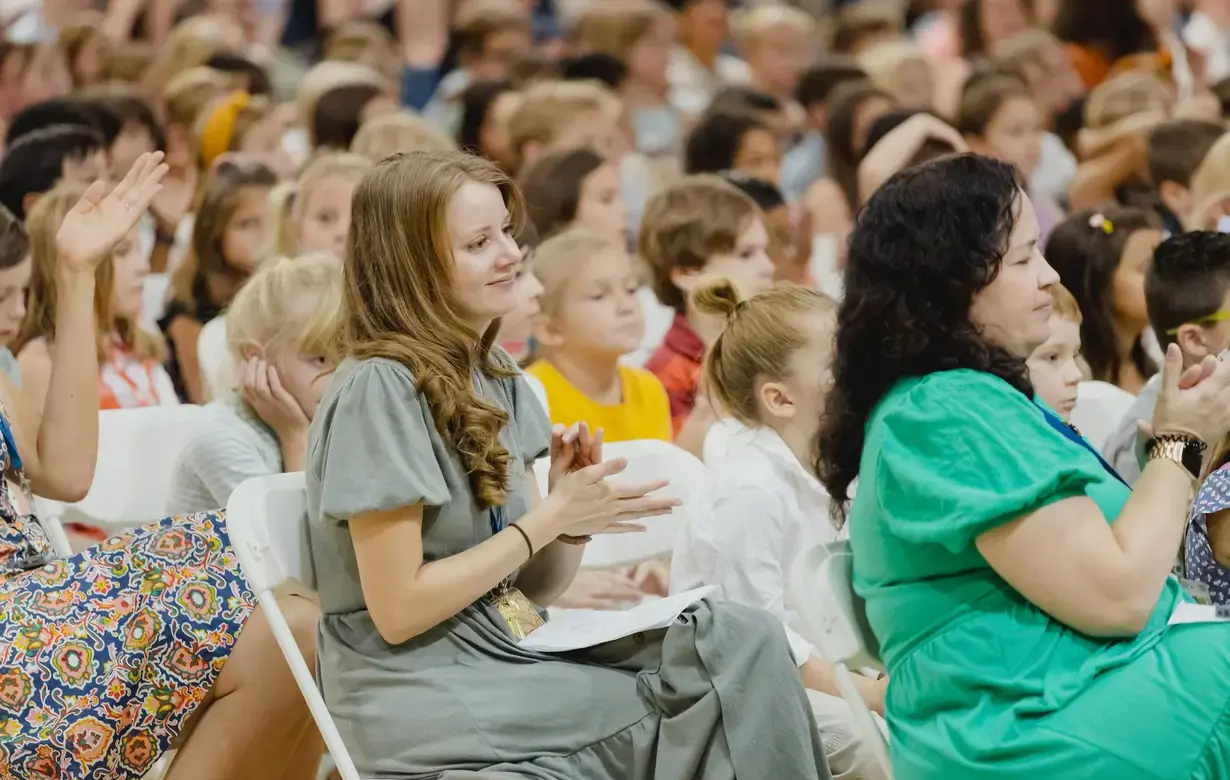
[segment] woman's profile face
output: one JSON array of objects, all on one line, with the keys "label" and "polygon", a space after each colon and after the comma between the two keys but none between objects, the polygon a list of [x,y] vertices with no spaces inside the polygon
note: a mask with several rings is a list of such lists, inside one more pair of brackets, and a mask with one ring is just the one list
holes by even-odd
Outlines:
[{"label": "woman's profile face", "polygon": [[449,203],[446,215],[448,234],[454,262],[452,275],[453,291],[466,321],[480,333],[484,332],[491,321],[510,312],[517,306],[519,294],[517,276],[521,261],[521,251],[513,237],[509,214],[500,190],[495,185],[467,180],[458,189]]},{"label": "woman's profile face", "polygon": [[991,283],[974,295],[969,318],[987,339],[1023,359],[1028,359],[1035,349],[1047,341],[1050,335],[1050,319],[1053,309],[1050,287],[1059,282],[1059,276],[1039,251],[1039,228],[1035,210],[1027,195],[1022,192],[1019,196],[1018,215],[998,272]]}]

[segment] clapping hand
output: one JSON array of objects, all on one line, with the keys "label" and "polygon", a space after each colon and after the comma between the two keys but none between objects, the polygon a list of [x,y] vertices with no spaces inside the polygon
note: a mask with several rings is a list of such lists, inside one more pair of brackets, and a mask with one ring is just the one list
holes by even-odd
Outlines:
[{"label": "clapping hand", "polygon": [[142,154],[118,185],[108,193],[103,182],[97,181],[90,185],[77,203],[65,217],[55,238],[59,264],[67,270],[93,272],[97,266],[129,232],[146,212],[152,199],[161,188],[161,182],[168,169],[162,162],[162,152]]},{"label": "clapping hand", "polygon": [[602,462],[602,453],[603,432],[600,428],[595,434],[591,434],[588,424],[583,422],[568,427],[558,424],[551,427],[550,466],[548,481],[548,494],[553,491],[561,479],[568,474],[581,469]]}]

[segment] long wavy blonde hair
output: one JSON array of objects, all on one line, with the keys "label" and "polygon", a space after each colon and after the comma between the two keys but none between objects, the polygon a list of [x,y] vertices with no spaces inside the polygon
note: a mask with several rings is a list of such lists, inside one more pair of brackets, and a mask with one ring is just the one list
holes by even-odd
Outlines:
[{"label": "long wavy blonde hair", "polygon": [[405,365],[413,374],[442,438],[455,447],[468,474],[474,495],[487,507],[504,504],[512,458],[497,438],[509,415],[474,389],[473,376],[476,369],[495,377],[515,377],[516,366],[491,351],[501,324],[497,318],[481,335],[465,323],[451,283],[454,263],[447,223],[447,208],[456,191],[468,180],[498,187],[510,213],[515,232],[524,224],[525,207],[518,189],[492,162],[460,152],[416,152],[388,157],[364,177],[355,192],[343,274],[342,304],[333,357],[384,358]]}]

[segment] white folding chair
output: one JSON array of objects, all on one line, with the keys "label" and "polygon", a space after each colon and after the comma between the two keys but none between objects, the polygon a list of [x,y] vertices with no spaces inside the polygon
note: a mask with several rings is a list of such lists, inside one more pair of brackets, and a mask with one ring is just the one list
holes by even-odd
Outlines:
[{"label": "white folding chair", "polygon": [[361,780],[327,708],[313,676],[301,654],[274,594],[274,588],[291,578],[314,590],[316,585],[307,536],[307,499],[303,472],[248,479],[232,493],[226,509],[227,529],[245,577],[258,599],[283,654],[306,701],[331,757],[344,780]]},{"label": "white folding chair", "polygon": [[226,318],[223,314],[206,323],[198,337],[198,357],[205,400],[209,400],[231,387],[234,382],[234,369],[227,342]]},{"label": "white folding chair", "polygon": [[1135,396],[1110,383],[1098,381],[1088,381],[1079,384],[1077,402],[1072,412],[1071,421],[1095,449],[1101,451],[1114,433],[1128,411],[1135,401]]},{"label": "white folding chair", "polygon": [[205,407],[188,405],[102,411],[99,416],[99,440],[97,464],[91,489],[82,501],[70,505],[39,498],[40,517],[68,522],[82,522],[100,527],[109,532],[117,532],[159,520],[166,515],[172,474],[180,452],[206,417]]},{"label": "white folding chair", "polygon": [[851,669],[869,668],[885,671],[879,655],[879,645],[867,621],[863,599],[854,592],[852,581],[852,555],[848,541],[842,540],[809,547],[795,560],[790,577],[792,599],[799,615],[799,625],[805,638],[818,649],[823,659],[834,666],[839,689],[853,716],[853,723],[860,740],[869,747],[889,780],[892,776],[885,738],[854,684]]}]

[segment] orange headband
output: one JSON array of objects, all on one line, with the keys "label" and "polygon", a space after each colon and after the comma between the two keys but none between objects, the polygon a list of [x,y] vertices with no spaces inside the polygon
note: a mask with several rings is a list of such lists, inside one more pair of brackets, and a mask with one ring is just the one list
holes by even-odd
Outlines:
[{"label": "orange headband", "polygon": [[232,143],[236,122],[240,113],[249,106],[251,97],[248,93],[240,91],[232,94],[216,108],[202,127],[200,146],[200,160],[202,167],[209,168],[215,159],[227,151]]}]

